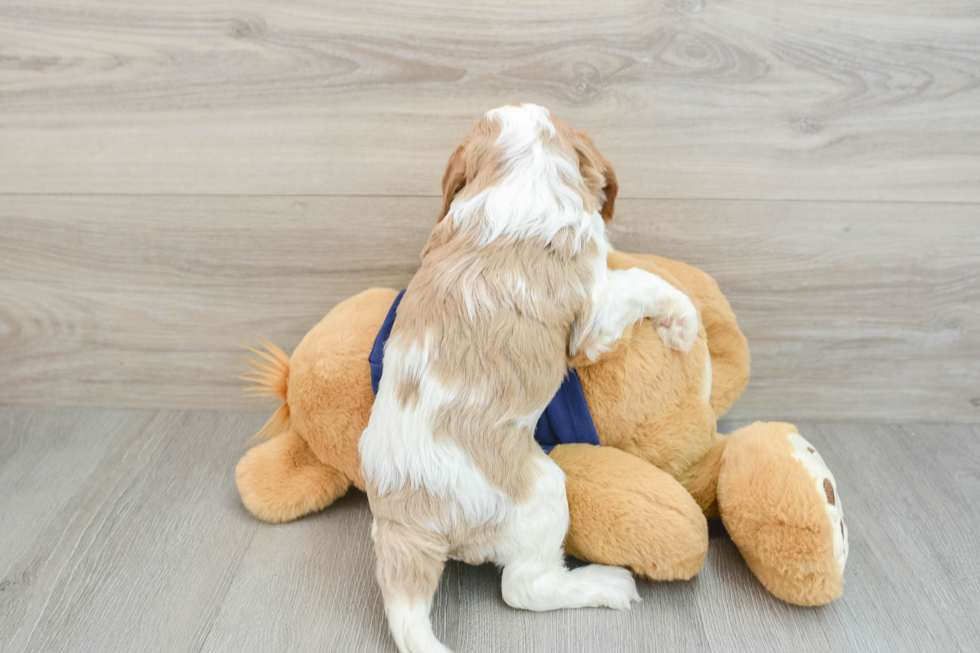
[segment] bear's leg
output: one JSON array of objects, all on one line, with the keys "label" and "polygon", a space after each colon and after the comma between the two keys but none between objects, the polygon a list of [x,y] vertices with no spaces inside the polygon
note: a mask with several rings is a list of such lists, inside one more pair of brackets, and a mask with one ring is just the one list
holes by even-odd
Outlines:
[{"label": "bear's leg", "polygon": [[565,545],[567,553],[591,562],[630,568],[638,575],[655,580],[686,580],[696,575],[703,565],[708,543],[707,522],[700,508],[688,492],[673,478],[665,472],[634,456],[614,448],[584,444],[568,444],[555,447],[550,455],[565,473],[570,525]]},{"label": "bear's leg", "polygon": [[236,467],[236,481],[244,504],[254,516],[264,521],[277,523],[290,521],[322,509],[345,494],[351,483],[344,475],[317,459],[304,440],[291,431],[286,431],[247,451]]},{"label": "bear's leg", "polygon": [[843,572],[848,552],[847,533],[836,481],[815,447],[800,436],[796,427],[789,423],[756,423],[732,433],[722,454],[717,486],[718,509],[725,526],[750,568],[768,590],[781,599],[799,605],[824,605],[842,594]]}]

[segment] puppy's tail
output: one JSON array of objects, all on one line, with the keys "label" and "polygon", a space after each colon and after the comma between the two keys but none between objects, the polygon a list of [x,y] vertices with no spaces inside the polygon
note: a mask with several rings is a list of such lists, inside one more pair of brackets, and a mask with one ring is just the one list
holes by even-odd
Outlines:
[{"label": "puppy's tail", "polygon": [[251,369],[250,373],[237,378],[251,383],[245,388],[244,393],[249,396],[280,398],[283,402],[259,431],[248,440],[245,446],[250,447],[272,438],[289,429],[290,425],[290,410],[286,400],[289,376],[289,358],[279,347],[264,339],[261,344],[263,349],[245,347],[253,355],[246,360]]}]

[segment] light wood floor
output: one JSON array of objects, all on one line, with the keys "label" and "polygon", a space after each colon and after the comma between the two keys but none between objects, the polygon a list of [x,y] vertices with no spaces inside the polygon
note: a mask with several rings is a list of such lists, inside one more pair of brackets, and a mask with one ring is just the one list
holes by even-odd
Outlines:
[{"label": "light wood floor", "polygon": [[[0,650],[10,653],[172,651],[301,651],[356,652],[395,651],[384,624],[379,593],[373,579],[369,512],[364,495],[354,492],[320,514],[294,523],[274,526],[256,522],[240,505],[232,474],[244,440],[262,423],[261,415],[204,412],[73,409],[1,409],[0,428]],[[712,539],[705,569],[691,582],[639,584],[644,601],[627,613],[596,609],[539,614],[509,609],[500,597],[499,574],[492,566],[449,565],[432,611],[437,634],[457,650],[478,652],[711,651],[793,652],[862,651],[976,651],[980,605],[980,427],[960,425],[841,425],[800,424],[834,470],[852,534],[844,597],[824,608],[797,608],[774,599],[756,582],[729,539]]]}]

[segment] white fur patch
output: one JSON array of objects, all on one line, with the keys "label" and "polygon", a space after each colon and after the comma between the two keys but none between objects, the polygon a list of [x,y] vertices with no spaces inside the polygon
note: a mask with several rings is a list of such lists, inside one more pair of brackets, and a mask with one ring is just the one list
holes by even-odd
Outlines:
[{"label": "white fur patch", "polygon": [[[791,433],[786,436],[793,447],[793,458],[801,463],[813,479],[815,488],[822,501],[832,528],[834,556],[840,573],[843,573],[848,556],[847,527],[843,520],[842,501],[833,475],[819,453],[807,440],[797,433]],[[827,499],[824,484],[825,480],[829,481],[832,488],[835,504],[833,506]]]}]

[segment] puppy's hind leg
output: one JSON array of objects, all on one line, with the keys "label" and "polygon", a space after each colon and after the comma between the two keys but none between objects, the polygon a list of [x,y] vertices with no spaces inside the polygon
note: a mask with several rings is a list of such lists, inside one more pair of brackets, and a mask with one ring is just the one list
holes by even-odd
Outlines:
[{"label": "puppy's hind leg", "polygon": [[503,565],[502,592],[505,602],[513,607],[537,611],[544,611],[564,608],[601,607],[629,609],[632,601],[640,601],[632,574],[624,568],[593,564],[573,570],[566,569],[562,545],[569,526],[569,517],[564,473],[551,459],[544,457],[541,464],[542,472],[537,480],[534,494],[527,502],[517,507],[508,526],[506,537],[497,548],[497,562]]},{"label": "puppy's hind leg", "polygon": [[398,650],[402,653],[453,653],[439,642],[433,632],[429,615],[432,603],[447,556],[447,546],[439,536],[433,533],[405,526],[387,519],[380,519],[375,522],[373,534],[377,559],[377,577],[381,590],[389,627]]}]

